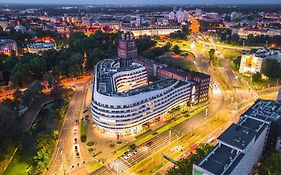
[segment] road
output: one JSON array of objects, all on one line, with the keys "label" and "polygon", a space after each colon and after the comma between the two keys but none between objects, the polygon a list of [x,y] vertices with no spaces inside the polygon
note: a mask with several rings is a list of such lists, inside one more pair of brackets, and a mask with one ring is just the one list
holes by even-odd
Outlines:
[{"label": "road", "polygon": [[223,64],[223,68],[225,71],[225,73],[228,78],[229,79],[231,84],[233,88],[241,88],[241,87],[232,70],[228,62],[226,61],[228,60],[223,59],[222,61],[221,59],[222,66]]},{"label": "road", "polygon": [[[58,142],[55,152],[54,157],[46,174],[49,175],[69,173],[71,174],[75,173],[76,174],[87,174],[86,170],[83,164],[84,164],[83,153],[81,153],[80,148],[81,143],[79,133],[80,125],[76,124],[75,120],[80,120],[81,113],[83,112],[84,106],[83,107],[88,84],[80,84],[75,87],[74,93],[72,98],[70,104],[68,111],[66,115]],[[74,145],[78,146],[80,157],[78,158],[75,154],[75,150]],[[77,138],[78,142],[76,145],[74,142],[74,138]]]},{"label": "road", "polygon": [[172,129],[161,134],[151,140],[152,141],[152,145],[149,149],[145,146],[143,145],[138,148],[139,151],[138,154],[127,160],[126,160],[122,157],[118,158],[118,159],[108,163],[108,165],[104,166],[98,170],[93,173],[93,174],[98,175],[103,175],[115,173],[117,169],[116,162],[119,162],[118,168],[120,173],[122,170],[123,172],[127,171],[127,170],[140,162],[147,157],[156,152],[161,148],[167,145],[169,145],[169,142],[172,142],[178,138],[190,132],[195,128],[202,124],[206,119],[216,113],[221,107],[225,105],[224,103],[224,99],[222,94],[218,95],[216,95],[212,97],[212,101],[216,102],[212,105],[211,105],[204,110],[172,128]]}]

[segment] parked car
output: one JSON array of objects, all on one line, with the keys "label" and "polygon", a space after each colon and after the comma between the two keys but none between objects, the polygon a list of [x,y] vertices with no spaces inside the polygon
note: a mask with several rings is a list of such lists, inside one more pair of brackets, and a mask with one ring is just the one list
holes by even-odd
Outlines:
[{"label": "parked car", "polygon": [[152,141],[150,141],[146,143],[145,146],[150,147],[152,145]]}]

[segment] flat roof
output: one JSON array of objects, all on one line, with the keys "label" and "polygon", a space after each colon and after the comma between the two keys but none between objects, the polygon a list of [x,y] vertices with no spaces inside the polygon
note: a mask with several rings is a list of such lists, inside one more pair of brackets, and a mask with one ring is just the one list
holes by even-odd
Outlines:
[{"label": "flat roof", "polygon": [[227,170],[232,170],[243,157],[245,154],[235,149],[229,147],[222,144],[217,144],[206,157],[206,159],[202,159],[204,160],[198,164],[197,165],[206,170],[214,174],[231,174],[229,173],[224,173],[224,171],[227,172],[225,171],[232,172]]},{"label": "flat roof", "polygon": [[246,153],[245,154],[243,150],[248,146],[251,141],[257,139],[264,130],[269,124],[265,122],[251,117],[247,117],[241,119],[238,124],[233,124],[223,133],[219,136],[218,140],[219,142],[199,163],[196,163],[196,165],[211,173],[216,174],[231,174],[232,171],[237,165]]},{"label": "flat roof", "polygon": [[159,90],[163,89],[177,83],[176,87],[182,86],[183,85],[188,83],[186,82],[182,82],[175,79],[166,79],[157,81],[149,85],[136,88],[131,90],[127,92],[119,92],[115,91],[113,87],[114,87],[113,76],[115,73],[123,71],[132,70],[144,67],[143,65],[137,63],[133,63],[131,66],[124,68],[120,68],[120,64],[119,61],[111,59],[106,59],[97,64],[97,69],[98,71],[96,77],[97,75],[97,89],[99,93],[111,96],[124,96],[124,97],[152,91]]},{"label": "flat roof", "polygon": [[263,120],[272,121],[277,121],[281,120],[281,101],[274,100],[276,101],[268,100],[257,100],[254,105],[251,106],[245,113],[241,115],[242,117],[247,116],[249,116]]},{"label": "flat roof", "polygon": [[218,140],[224,143],[232,146],[241,150],[244,150],[247,146],[253,139],[256,135],[256,132],[253,130],[244,126],[236,124],[232,124],[228,129],[219,136]]}]

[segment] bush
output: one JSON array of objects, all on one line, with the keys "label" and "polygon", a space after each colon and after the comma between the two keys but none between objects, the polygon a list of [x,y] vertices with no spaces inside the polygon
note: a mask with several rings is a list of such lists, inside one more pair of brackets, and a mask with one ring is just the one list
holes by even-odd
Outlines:
[{"label": "bush", "polygon": [[93,151],[93,148],[89,148],[88,151],[91,152]]},{"label": "bush", "polygon": [[112,142],[110,145],[110,147],[114,147],[115,146]]},{"label": "bush", "polygon": [[87,136],[86,135],[82,135],[80,136],[81,142],[85,143],[83,142],[86,142],[87,138]]},{"label": "bush", "polygon": [[53,139],[56,140],[57,140],[59,136],[59,132],[56,130],[54,130],[54,132],[53,130],[51,134]]},{"label": "bush", "polygon": [[131,151],[132,150],[136,148],[136,146],[137,145],[133,144],[131,145],[130,146]]},{"label": "bush", "polygon": [[119,140],[118,139],[117,144],[121,144],[122,142],[123,141]]},{"label": "bush", "polygon": [[93,146],[94,144],[94,142],[89,142],[88,141],[87,146]]}]

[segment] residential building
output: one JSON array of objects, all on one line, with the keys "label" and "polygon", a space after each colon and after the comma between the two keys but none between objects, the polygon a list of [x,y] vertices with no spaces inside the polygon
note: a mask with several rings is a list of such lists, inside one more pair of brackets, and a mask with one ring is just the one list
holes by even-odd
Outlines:
[{"label": "residential building", "polygon": [[157,27],[123,27],[122,26],[121,31],[127,32],[131,32],[133,33],[135,37],[137,37],[145,35],[151,36],[162,35],[169,35],[169,34],[179,30],[181,30],[182,29],[178,26],[161,26]]},{"label": "residential building", "polygon": [[260,72],[261,72],[263,61],[267,59],[274,59],[278,61],[279,62],[281,62],[281,53],[279,50],[269,49],[259,49],[254,53],[246,54],[242,54],[241,59],[240,67],[239,69],[239,73],[249,73],[254,74]]},{"label": "residential building", "polygon": [[17,52],[18,50],[16,41],[9,39],[0,39],[0,53],[6,55],[10,55],[12,52],[13,51]]},{"label": "residential building", "polygon": [[40,42],[38,43],[33,43],[28,45],[28,51],[29,53],[38,54],[45,51],[53,49],[56,49],[56,43],[54,42]]}]

